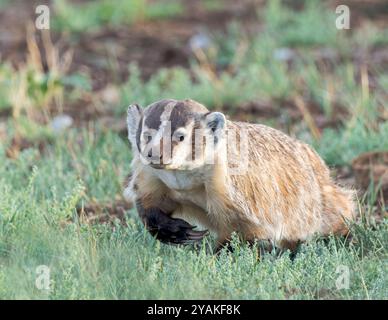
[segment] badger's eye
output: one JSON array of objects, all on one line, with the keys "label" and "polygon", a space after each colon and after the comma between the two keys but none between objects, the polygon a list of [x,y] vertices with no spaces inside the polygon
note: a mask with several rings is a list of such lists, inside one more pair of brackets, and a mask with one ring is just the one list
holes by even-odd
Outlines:
[{"label": "badger's eye", "polygon": [[184,141],[186,134],[187,133],[182,131],[184,130],[180,130],[176,132],[175,131],[173,138],[174,141],[176,141],[180,142]]},{"label": "badger's eye", "polygon": [[180,141],[180,142],[184,141],[185,137],[184,134],[178,133],[180,134],[176,134],[174,140],[176,141]]}]

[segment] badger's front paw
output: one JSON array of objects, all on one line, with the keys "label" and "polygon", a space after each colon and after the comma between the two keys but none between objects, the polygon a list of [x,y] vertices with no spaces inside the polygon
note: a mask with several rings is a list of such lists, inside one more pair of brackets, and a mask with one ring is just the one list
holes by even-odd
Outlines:
[{"label": "badger's front paw", "polygon": [[208,234],[207,230],[202,231],[198,231],[192,230],[197,227],[191,225],[185,221],[181,219],[175,218],[170,217],[161,211],[155,208],[152,213],[147,215],[144,220],[146,226],[148,231],[159,240],[164,243],[179,244],[188,244],[196,242],[201,240]]}]

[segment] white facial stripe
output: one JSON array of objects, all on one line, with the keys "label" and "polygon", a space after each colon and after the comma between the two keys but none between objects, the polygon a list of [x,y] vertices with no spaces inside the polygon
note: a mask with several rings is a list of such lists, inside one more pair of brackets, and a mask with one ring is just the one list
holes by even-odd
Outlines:
[{"label": "white facial stripe", "polygon": [[166,104],[165,111],[160,115],[161,124],[157,134],[157,140],[155,141],[160,141],[160,140],[163,136],[166,140],[166,138],[170,138],[171,134],[171,129],[170,116],[173,109],[175,105],[175,102],[172,102],[167,105]]},{"label": "white facial stripe", "polygon": [[187,125],[187,127],[181,127],[177,129],[174,135],[179,134],[185,134],[185,140],[181,141],[175,146],[173,150],[172,161],[172,166],[178,168],[183,165],[187,165],[191,162],[193,150],[192,149],[192,138],[191,133],[194,125],[194,121]]},{"label": "white facial stripe", "polygon": [[167,121],[169,121],[171,113],[175,105],[175,102],[170,102],[172,103],[167,104],[165,108],[165,111],[161,114],[160,119],[162,124],[166,122]]}]

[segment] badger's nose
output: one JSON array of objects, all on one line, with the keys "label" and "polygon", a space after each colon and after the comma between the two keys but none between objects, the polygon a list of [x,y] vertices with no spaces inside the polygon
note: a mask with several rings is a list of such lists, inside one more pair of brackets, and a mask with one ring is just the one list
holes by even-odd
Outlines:
[{"label": "badger's nose", "polygon": [[162,164],[163,159],[163,155],[161,152],[160,155],[156,155],[154,156],[152,155],[152,151],[150,150],[147,155],[148,159],[151,163]]}]

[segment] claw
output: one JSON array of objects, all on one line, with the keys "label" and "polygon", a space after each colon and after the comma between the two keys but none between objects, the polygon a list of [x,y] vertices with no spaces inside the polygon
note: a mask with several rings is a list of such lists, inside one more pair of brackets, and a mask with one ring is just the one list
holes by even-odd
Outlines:
[{"label": "claw", "polygon": [[152,215],[148,215],[145,224],[150,233],[154,236],[160,241],[164,243],[177,244],[191,244],[197,242],[201,240],[208,234],[208,230],[199,231],[195,231],[196,226],[194,226],[183,220],[178,218],[173,218],[165,214],[159,210],[155,210]]},{"label": "claw", "polygon": [[208,234],[208,230],[205,230],[201,231],[187,231],[188,239],[193,240],[201,240]]},{"label": "claw", "polygon": [[161,241],[166,243],[183,244],[191,244],[195,242],[201,241],[208,232],[207,230],[201,231],[195,231],[191,228],[187,228],[183,227],[177,230],[177,231],[166,228],[161,227],[158,232],[156,236]]}]

